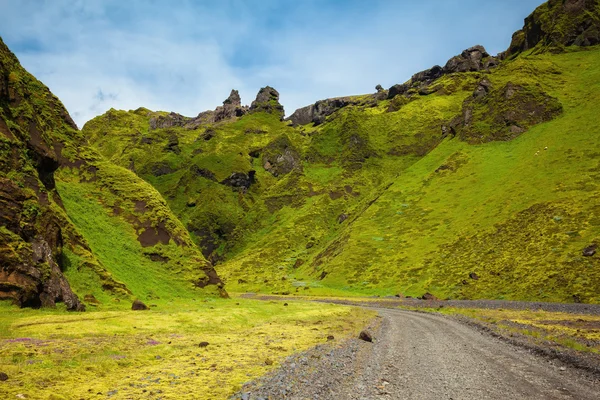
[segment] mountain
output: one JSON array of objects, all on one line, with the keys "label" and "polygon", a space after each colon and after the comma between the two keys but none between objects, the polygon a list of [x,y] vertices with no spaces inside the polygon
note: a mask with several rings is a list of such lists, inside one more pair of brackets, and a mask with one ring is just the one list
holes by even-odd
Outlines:
[{"label": "mountain", "polygon": [[221,106],[192,118],[140,108],[130,112],[113,110],[88,122],[82,129],[92,146],[109,160],[136,173],[162,194],[206,257],[212,261],[231,290],[281,293],[410,295],[419,296],[426,292],[445,298],[498,298],[536,300],[598,302],[600,266],[594,249],[600,239],[597,178],[599,146],[594,122],[600,79],[598,40],[600,7],[595,0],[545,2],[528,17],[507,51],[493,57],[481,46],[470,47],[444,64],[418,73],[408,81],[385,90],[378,85],[376,93],[323,100],[295,111],[285,121],[276,90],[263,87],[251,107],[243,107],[236,91]]},{"label": "mountain", "polygon": [[215,271],[193,244],[188,233],[155,189],[131,172],[108,162],[90,147],[58,99],[40,82],[22,68],[14,55],[0,39],[0,243],[0,299],[9,299],[22,306],[51,307],[62,301],[68,310],[83,310],[85,305],[136,298],[150,299],[160,294],[185,296],[226,294]]},{"label": "mountain", "polygon": [[[90,121],[79,132],[57,100],[38,82],[20,68],[9,50],[4,50],[2,95],[4,159],[2,180],[21,183],[24,194],[9,192],[14,216],[2,223],[2,245],[19,256],[4,257],[3,271],[37,270],[35,299],[43,298],[47,263],[69,299],[67,279],[75,293],[92,295],[104,302],[124,297],[150,299],[222,293],[226,290],[290,294],[436,296],[442,298],[481,298],[589,302],[600,302],[600,263],[596,249],[600,242],[599,197],[600,143],[596,126],[596,105],[600,100],[600,6],[598,0],[552,0],[537,8],[514,35],[508,50],[493,57],[479,44],[386,90],[377,84],[376,93],[321,100],[295,111],[287,119],[275,88],[263,87],[248,107],[234,89],[222,105],[193,117],[142,108],[129,111],[112,109]],[[42,238],[54,254],[25,263],[39,247],[40,234],[53,231],[39,225],[52,215],[63,239]],[[21,296],[4,271],[0,289],[5,297]],[[31,223],[31,214],[25,203],[40,207]],[[25,233],[23,226],[34,226],[33,234]],[[16,103],[16,86],[23,92]]]}]

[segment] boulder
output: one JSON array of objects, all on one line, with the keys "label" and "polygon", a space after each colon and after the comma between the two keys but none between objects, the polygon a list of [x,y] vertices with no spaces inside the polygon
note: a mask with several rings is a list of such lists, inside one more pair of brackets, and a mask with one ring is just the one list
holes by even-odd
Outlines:
[{"label": "boulder", "polygon": [[149,308],[148,306],[139,300],[136,299],[132,304],[132,310],[148,310]]},{"label": "boulder", "polygon": [[420,299],[425,300],[439,300],[436,296],[428,292],[425,293],[425,294],[420,297]]},{"label": "boulder", "polygon": [[451,58],[446,64],[443,70],[444,75],[445,74],[460,72],[469,72],[484,70],[487,62],[488,67],[497,65],[497,61],[492,62],[488,60],[490,56],[483,46],[477,45],[463,51],[460,55]]},{"label": "boulder", "polygon": [[365,330],[362,330],[359,335],[359,339],[368,342],[373,342],[373,338],[371,333],[369,331]]},{"label": "boulder", "polygon": [[0,381],[7,381],[8,379],[8,375],[6,373],[2,372],[0,372]]},{"label": "boulder", "polygon": [[469,275],[470,279],[477,280],[479,280],[479,276],[476,273],[472,272]]},{"label": "boulder", "polygon": [[582,255],[586,257],[590,257],[595,255],[597,250],[598,245],[597,244],[593,244],[588,246],[583,250]]}]

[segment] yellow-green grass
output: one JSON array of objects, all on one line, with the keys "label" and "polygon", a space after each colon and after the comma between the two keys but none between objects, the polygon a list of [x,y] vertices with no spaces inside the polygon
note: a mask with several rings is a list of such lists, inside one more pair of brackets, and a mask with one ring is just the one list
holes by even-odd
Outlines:
[{"label": "yellow-green grass", "polygon": [[535,343],[549,343],[579,351],[600,354],[600,316],[583,314],[577,314],[536,310],[474,309],[443,307],[444,308],[428,309],[418,308],[422,311],[438,312],[449,315],[463,315],[493,326],[503,335],[510,336],[515,333],[525,335]]},{"label": "yellow-green grass", "polygon": [[[147,311],[134,311],[116,308],[83,313],[66,313],[61,310],[20,310],[6,304],[0,304],[0,370],[8,374],[9,379],[0,385],[1,398],[11,398],[21,393],[30,399],[62,398],[67,399],[112,399],[143,398],[182,399],[224,399],[241,388],[242,383],[256,378],[277,366],[287,356],[327,341],[327,335],[334,335],[337,340],[356,334],[375,314],[361,309],[333,305],[302,302],[262,302],[242,299],[236,300],[212,299],[162,305]],[[207,347],[199,347],[200,342],[209,342]]]}]

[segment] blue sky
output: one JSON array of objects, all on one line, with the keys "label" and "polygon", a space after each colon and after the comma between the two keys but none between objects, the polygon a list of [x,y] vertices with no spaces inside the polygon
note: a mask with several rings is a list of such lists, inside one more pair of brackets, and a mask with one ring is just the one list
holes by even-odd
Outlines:
[{"label": "blue sky", "polygon": [[190,0],[0,0],[0,35],[26,68],[49,87],[63,102],[79,126],[110,108],[133,109],[143,106],[155,110],[173,111],[192,116],[221,104],[232,88],[239,89],[244,104],[250,104],[260,87],[268,85],[276,87],[288,115],[298,108],[324,98],[373,92],[377,84],[387,87],[407,80],[414,73],[437,64],[443,65],[450,57],[475,44],[481,44],[492,54],[505,50],[514,31],[522,27],[524,18],[543,0],[321,0],[194,1]]}]

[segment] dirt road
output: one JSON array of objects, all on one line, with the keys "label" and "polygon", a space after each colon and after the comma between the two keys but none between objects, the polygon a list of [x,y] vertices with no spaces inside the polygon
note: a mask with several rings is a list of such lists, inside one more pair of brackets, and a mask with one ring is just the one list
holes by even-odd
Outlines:
[{"label": "dirt road", "polygon": [[236,398],[251,399],[454,399],[600,399],[600,383],[577,370],[533,355],[526,350],[508,344],[449,318],[438,315],[399,310],[381,309],[382,322],[374,343],[353,340],[325,354],[319,354],[319,349],[289,360],[276,372],[257,384],[247,386]]}]

